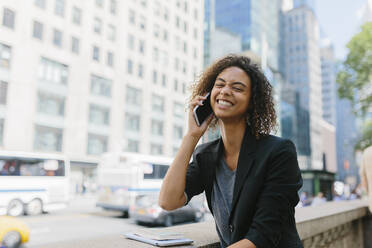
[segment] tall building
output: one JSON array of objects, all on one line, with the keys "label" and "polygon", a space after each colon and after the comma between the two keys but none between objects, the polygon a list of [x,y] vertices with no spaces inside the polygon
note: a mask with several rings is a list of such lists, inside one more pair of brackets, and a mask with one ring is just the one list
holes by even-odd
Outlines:
[{"label": "tall building", "polygon": [[203,65],[203,5],[201,1],[192,1],[180,0],[169,2],[165,0],[150,1],[146,0],[128,1],[106,0],[85,1],[73,0],[37,0],[33,1],[3,0],[0,4],[0,91],[2,98],[0,109],[0,139],[1,149],[61,153],[71,158],[73,166],[83,166],[90,162],[96,163],[103,152],[129,151],[151,154],[173,155],[177,149],[184,132],[186,122],[185,102],[188,95],[187,88]]},{"label": "tall building", "polygon": [[337,117],[336,116],[337,85],[336,80],[337,72],[336,74],[337,66],[337,62],[334,55],[334,50],[332,44],[323,44],[320,51],[321,57],[321,65],[322,87],[322,101],[323,119],[334,126],[336,126]]},{"label": "tall building", "polygon": [[285,29],[284,33],[285,61],[285,72],[287,83],[286,88],[293,89],[291,95],[291,104],[295,103],[296,111],[296,123],[299,128],[295,140],[298,147],[299,161],[301,169],[323,169],[321,126],[319,123],[322,118],[321,77],[321,70],[319,46],[319,30],[317,21],[312,10],[306,6],[302,6],[285,12],[284,17],[284,25]]}]

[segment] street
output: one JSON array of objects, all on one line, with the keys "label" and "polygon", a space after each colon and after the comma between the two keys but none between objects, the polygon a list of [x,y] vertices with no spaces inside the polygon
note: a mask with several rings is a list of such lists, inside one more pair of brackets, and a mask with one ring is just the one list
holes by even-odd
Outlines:
[{"label": "street", "polygon": [[[38,248],[36,247],[51,245],[63,241],[72,241],[89,240],[90,238],[116,234],[119,235],[140,227],[132,220],[134,219],[123,218],[119,212],[104,211],[99,208],[95,207],[96,200],[94,196],[85,196],[73,199],[68,208],[37,216],[24,216],[20,217],[30,228],[30,241],[24,245],[23,248]],[[212,219],[209,215],[206,219]]]}]

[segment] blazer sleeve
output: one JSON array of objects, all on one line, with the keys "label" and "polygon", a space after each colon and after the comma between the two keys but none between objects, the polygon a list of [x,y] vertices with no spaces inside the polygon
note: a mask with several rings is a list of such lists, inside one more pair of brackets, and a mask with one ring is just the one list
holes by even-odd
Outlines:
[{"label": "blazer sleeve", "polygon": [[198,163],[198,159],[199,155],[196,150],[195,150],[192,157],[192,161],[188,166],[186,176],[186,181],[185,190],[186,196],[187,202],[186,200],[185,206],[190,201],[192,197],[199,194],[203,192],[204,188],[203,181],[202,179],[200,166]]},{"label": "blazer sleeve", "polygon": [[255,244],[258,248],[277,247],[281,239],[282,227],[283,222],[288,220],[289,216],[294,214],[293,210],[299,200],[298,191],[302,186],[302,179],[300,170],[298,165],[296,151],[294,144],[290,140],[286,140],[280,143],[279,147],[274,151],[268,161],[267,167],[267,171],[263,189],[257,201],[255,213],[251,226],[245,237]]}]

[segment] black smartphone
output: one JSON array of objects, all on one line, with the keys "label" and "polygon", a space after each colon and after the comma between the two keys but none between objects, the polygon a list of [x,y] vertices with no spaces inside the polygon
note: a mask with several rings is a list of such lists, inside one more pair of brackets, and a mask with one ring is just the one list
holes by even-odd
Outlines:
[{"label": "black smartphone", "polygon": [[213,111],[211,107],[210,98],[210,93],[206,93],[208,94],[204,97],[208,97],[203,101],[203,105],[197,105],[193,110],[194,117],[198,126],[201,126],[204,121],[211,115]]}]

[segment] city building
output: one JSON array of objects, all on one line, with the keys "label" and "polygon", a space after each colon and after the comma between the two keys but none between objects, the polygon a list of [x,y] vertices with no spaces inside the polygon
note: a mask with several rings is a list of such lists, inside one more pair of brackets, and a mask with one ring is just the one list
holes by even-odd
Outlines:
[{"label": "city building", "polygon": [[197,1],[135,0],[131,1],[101,0],[82,1],[76,0],[37,0],[31,1],[5,0],[0,2],[0,94],[2,98],[0,109],[0,149],[59,153],[67,155],[72,160],[72,168],[91,174],[102,153],[128,151],[148,154],[175,155],[185,130],[186,118],[185,104],[188,96],[188,87],[196,75],[203,67],[203,2]]}]

